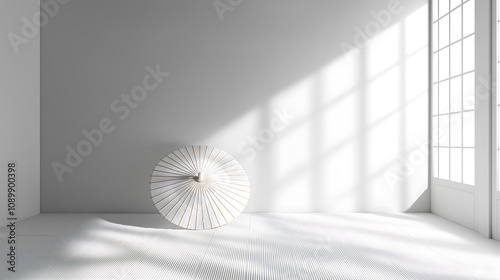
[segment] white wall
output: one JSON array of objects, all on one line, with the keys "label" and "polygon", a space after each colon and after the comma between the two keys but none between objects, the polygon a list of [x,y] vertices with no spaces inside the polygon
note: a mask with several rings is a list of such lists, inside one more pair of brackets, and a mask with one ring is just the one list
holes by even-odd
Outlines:
[{"label": "white wall", "polygon": [[[217,146],[232,154],[246,169],[252,184],[252,192],[247,211],[256,212],[430,211],[427,176],[428,98],[427,1],[366,0],[348,1],[314,0],[245,1],[233,7],[219,17],[212,1],[195,1],[75,0],[64,6],[49,24],[42,29],[42,166],[42,212],[155,212],[149,193],[149,177],[155,164],[167,153],[182,146],[203,144]],[[111,109],[113,105],[125,106],[125,99],[148,73],[144,68],[157,66],[171,74],[139,102],[134,102],[129,114]],[[80,160],[67,163],[68,149],[76,150],[86,138],[81,131],[97,129],[102,119],[108,119],[115,127]],[[276,112],[285,109],[295,116],[284,125],[276,119]],[[356,42],[360,49],[348,51]]]},{"label": "white wall", "polygon": [[[7,209],[7,162],[11,160],[17,161],[18,166],[17,173],[18,177],[17,194],[17,218],[21,219],[38,214],[40,210],[40,38],[36,27],[32,29],[24,29],[29,33],[23,33],[23,17],[32,20],[35,14],[39,9],[38,0],[5,0],[1,2],[0,15],[0,32],[1,36],[0,45],[0,90],[2,98],[0,105],[0,126],[1,130],[0,145],[0,164],[1,168],[0,175],[1,188],[0,195],[0,226],[6,225]],[[10,38],[15,37],[21,44],[12,46]]]}]

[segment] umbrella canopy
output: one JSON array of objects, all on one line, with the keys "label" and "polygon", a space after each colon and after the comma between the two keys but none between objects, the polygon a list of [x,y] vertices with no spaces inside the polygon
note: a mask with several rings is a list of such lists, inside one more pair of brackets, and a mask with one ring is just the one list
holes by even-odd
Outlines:
[{"label": "umbrella canopy", "polygon": [[193,230],[214,228],[226,224],[240,214],[246,206],[250,195],[250,187],[247,175],[243,168],[232,156],[218,148],[205,146],[192,146],[179,149],[165,156],[156,166],[151,177],[151,193],[154,204],[164,218],[181,227]]}]

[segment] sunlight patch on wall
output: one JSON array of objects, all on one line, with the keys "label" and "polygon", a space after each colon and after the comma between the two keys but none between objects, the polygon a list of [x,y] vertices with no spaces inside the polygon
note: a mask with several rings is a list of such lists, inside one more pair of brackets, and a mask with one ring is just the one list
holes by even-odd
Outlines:
[{"label": "sunlight patch on wall", "polygon": [[[249,201],[249,212],[254,207],[283,212],[307,212],[404,211],[427,189],[427,159],[409,168],[405,166],[414,151],[422,148],[421,141],[427,137],[427,89],[428,85],[427,6],[422,6],[402,21],[395,23],[372,38],[364,48],[352,51],[344,57],[340,57],[288,87],[278,92],[265,103],[248,112],[209,138],[210,142],[222,141],[247,170],[251,181],[255,179],[260,185],[252,186],[259,197]],[[276,118],[275,112],[283,108],[292,116],[278,131],[268,129]],[[254,147],[255,153],[250,161],[247,154],[239,153],[238,145],[251,137],[260,147]],[[388,180],[388,172],[393,180]]]}]

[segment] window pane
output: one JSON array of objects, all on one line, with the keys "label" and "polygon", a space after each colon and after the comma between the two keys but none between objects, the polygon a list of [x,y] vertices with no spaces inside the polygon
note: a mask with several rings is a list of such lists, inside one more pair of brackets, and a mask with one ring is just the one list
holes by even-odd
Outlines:
[{"label": "window pane", "polygon": [[454,42],[462,38],[462,7],[459,7],[451,13],[450,18],[450,42]]},{"label": "window pane", "polygon": [[475,73],[473,72],[463,76],[463,110],[470,110],[475,109],[475,88],[474,83]]},{"label": "window pane", "polygon": [[458,113],[454,114],[450,114],[450,146],[455,147],[461,147],[462,145],[462,113]]},{"label": "window pane", "polygon": [[447,180],[449,180],[449,148],[439,148],[439,178]]},{"label": "window pane", "polygon": [[447,13],[449,12],[449,0],[438,0],[439,2],[439,17],[441,17]]},{"label": "window pane", "polygon": [[450,180],[453,181],[462,183],[462,149],[460,148],[451,148],[450,151]]},{"label": "window pane", "polygon": [[439,48],[442,48],[448,45],[449,43],[449,27],[450,29],[449,22],[449,15],[446,16],[439,20]]},{"label": "window pane", "polygon": [[447,47],[439,52],[439,80],[441,80],[445,79],[449,77],[449,47]]},{"label": "window pane", "polygon": [[462,4],[462,0],[451,0],[450,3],[450,10],[454,10],[453,9],[461,4]]},{"label": "window pane", "polygon": [[450,52],[450,76],[452,77],[457,75],[462,74],[462,42],[460,41],[450,46],[451,47]]},{"label": "window pane", "polygon": [[462,78],[463,77],[459,76],[450,80],[450,112],[457,112],[462,110]]},{"label": "window pane", "polygon": [[449,146],[449,115],[442,115],[444,116],[439,116],[439,146]]},{"label": "window pane", "polygon": [[439,114],[449,113],[449,80],[445,80],[447,81],[440,82],[439,85]]},{"label": "window pane", "polygon": [[466,147],[475,147],[475,112],[473,111],[471,112],[464,112],[463,115],[463,146]]},{"label": "window pane", "polygon": [[473,35],[463,40],[463,71],[466,72],[471,71],[475,69],[475,35]]},{"label": "window pane", "polygon": [[432,14],[433,21],[436,21],[438,18],[438,1],[432,1],[432,6],[433,16]]},{"label": "window pane", "polygon": [[475,0],[471,0],[469,1],[463,5],[463,35],[464,37],[473,33],[474,33],[475,29],[475,14],[474,16],[475,10]]},{"label": "window pane", "polygon": [[475,149],[469,148],[464,148],[463,151],[463,183],[466,184],[474,185],[475,183]]}]

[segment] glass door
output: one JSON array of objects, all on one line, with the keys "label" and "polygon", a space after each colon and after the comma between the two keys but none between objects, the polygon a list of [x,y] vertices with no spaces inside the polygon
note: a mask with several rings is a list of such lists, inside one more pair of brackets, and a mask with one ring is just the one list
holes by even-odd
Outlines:
[{"label": "glass door", "polygon": [[491,2],[483,0],[432,0],[432,94],[432,155],[431,208],[432,212],[476,231],[485,236],[490,236],[490,164],[491,142],[490,93],[490,79],[491,57],[490,53],[491,19],[483,15],[490,15]]}]

